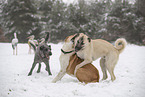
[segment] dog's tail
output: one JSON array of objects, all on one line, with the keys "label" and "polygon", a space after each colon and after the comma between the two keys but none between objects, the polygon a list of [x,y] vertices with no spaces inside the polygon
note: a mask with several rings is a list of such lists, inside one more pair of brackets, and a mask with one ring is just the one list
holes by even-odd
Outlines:
[{"label": "dog's tail", "polygon": [[119,52],[120,53],[124,50],[127,44],[126,40],[124,38],[120,38],[116,40],[115,43],[115,47]]},{"label": "dog's tail", "polygon": [[47,34],[45,38],[45,43],[47,43],[49,39],[49,32],[47,32]]}]

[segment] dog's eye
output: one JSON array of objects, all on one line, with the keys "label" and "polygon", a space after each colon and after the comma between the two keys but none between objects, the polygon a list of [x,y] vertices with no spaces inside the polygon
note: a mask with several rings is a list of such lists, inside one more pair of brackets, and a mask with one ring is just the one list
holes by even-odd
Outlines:
[{"label": "dog's eye", "polygon": [[70,40],[73,42],[74,44],[74,40]]},{"label": "dog's eye", "polygon": [[49,50],[51,50],[51,45],[48,46]]},{"label": "dog's eye", "polygon": [[84,45],[83,41],[82,43],[81,41],[81,45]]}]

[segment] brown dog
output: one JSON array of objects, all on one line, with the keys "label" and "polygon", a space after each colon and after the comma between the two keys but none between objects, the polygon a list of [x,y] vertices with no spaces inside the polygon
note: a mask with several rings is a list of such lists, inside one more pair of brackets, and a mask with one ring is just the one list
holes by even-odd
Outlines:
[{"label": "brown dog", "polygon": [[[99,82],[99,77],[100,79],[99,73],[96,67],[94,66],[90,63],[86,65],[85,65],[77,70],[76,75],[77,79],[81,82],[87,83],[94,82]],[[70,75],[74,75],[74,73],[75,67],[83,61],[83,59],[81,59],[75,54],[71,56],[70,59],[69,64],[66,70],[66,72]]]}]

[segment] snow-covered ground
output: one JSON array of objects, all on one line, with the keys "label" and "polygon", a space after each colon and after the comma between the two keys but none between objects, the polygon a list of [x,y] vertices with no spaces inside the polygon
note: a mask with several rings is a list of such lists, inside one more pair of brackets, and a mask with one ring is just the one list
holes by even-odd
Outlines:
[{"label": "snow-covered ground", "polygon": [[[37,66],[34,70],[32,76],[27,76],[28,73],[32,65],[33,61],[34,54],[28,54],[28,45],[26,44],[18,44],[18,55],[16,56],[12,54],[12,48],[10,43],[0,43],[0,97],[144,97],[145,87],[145,46],[127,45],[127,46],[125,50],[120,56],[120,58],[117,65],[116,64],[115,71],[116,79],[114,82],[110,81],[110,75],[109,78],[105,81],[101,81],[98,83],[91,83],[86,85],[82,83],[81,83],[75,78],[65,74],[64,78],[56,83],[51,83],[52,79],[56,76],[60,69],[59,58],[60,53],[60,49],[63,45],[61,43],[57,44],[51,44],[52,46],[52,51],[53,55],[51,56],[50,63],[51,71],[53,75],[52,76],[48,76],[47,72],[45,70],[45,66],[43,63],[42,66],[41,73],[36,73],[37,69]],[[100,73],[100,77],[102,78],[102,73],[99,65],[99,61],[98,60],[93,62],[93,63],[98,69]]]}]

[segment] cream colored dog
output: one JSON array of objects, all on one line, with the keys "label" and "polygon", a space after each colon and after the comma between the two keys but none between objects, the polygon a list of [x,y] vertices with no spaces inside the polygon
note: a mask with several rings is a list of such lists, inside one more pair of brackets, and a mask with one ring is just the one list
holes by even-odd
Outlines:
[{"label": "cream colored dog", "polygon": [[75,46],[75,52],[78,54],[76,55],[82,59],[84,59],[84,61],[80,63],[80,64],[76,66],[75,70],[75,74],[78,69],[86,64],[91,63],[97,59],[101,57],[100,64],[103,74],[103,79],[101,80],[103,80],[107,79],[108,75],[107,77],[107,72],[106,70],[108,70],[108,72],[109,72],[111,76],[111,80],[114,81],[116,78],[114,74],[114,68],[117,63],[119,58],[119,54],[123,51],[126,46],[127,43],[125,39],[121,38],[120,38],[115,41],[115,46],[114,46],[110,43],[104,40],[100,39],[92,40],[87,36],[82,34],[83,35],[79,35],[79,38],[77,38]]},{"label": "cream colored dog", "polygon": [[57,76],[54,78],[52,82],[54,83],[61,79],[66,73],[66,69],[69,64],[70,57],[75,53],[74,48],[74,42],[76,38],[80,35],[82,34],[76,34],[74,35],[68,36],[65,40],[64,44],[61,50],[61,54],[59,58],[60,63],[61,67],[61,69]]}]

